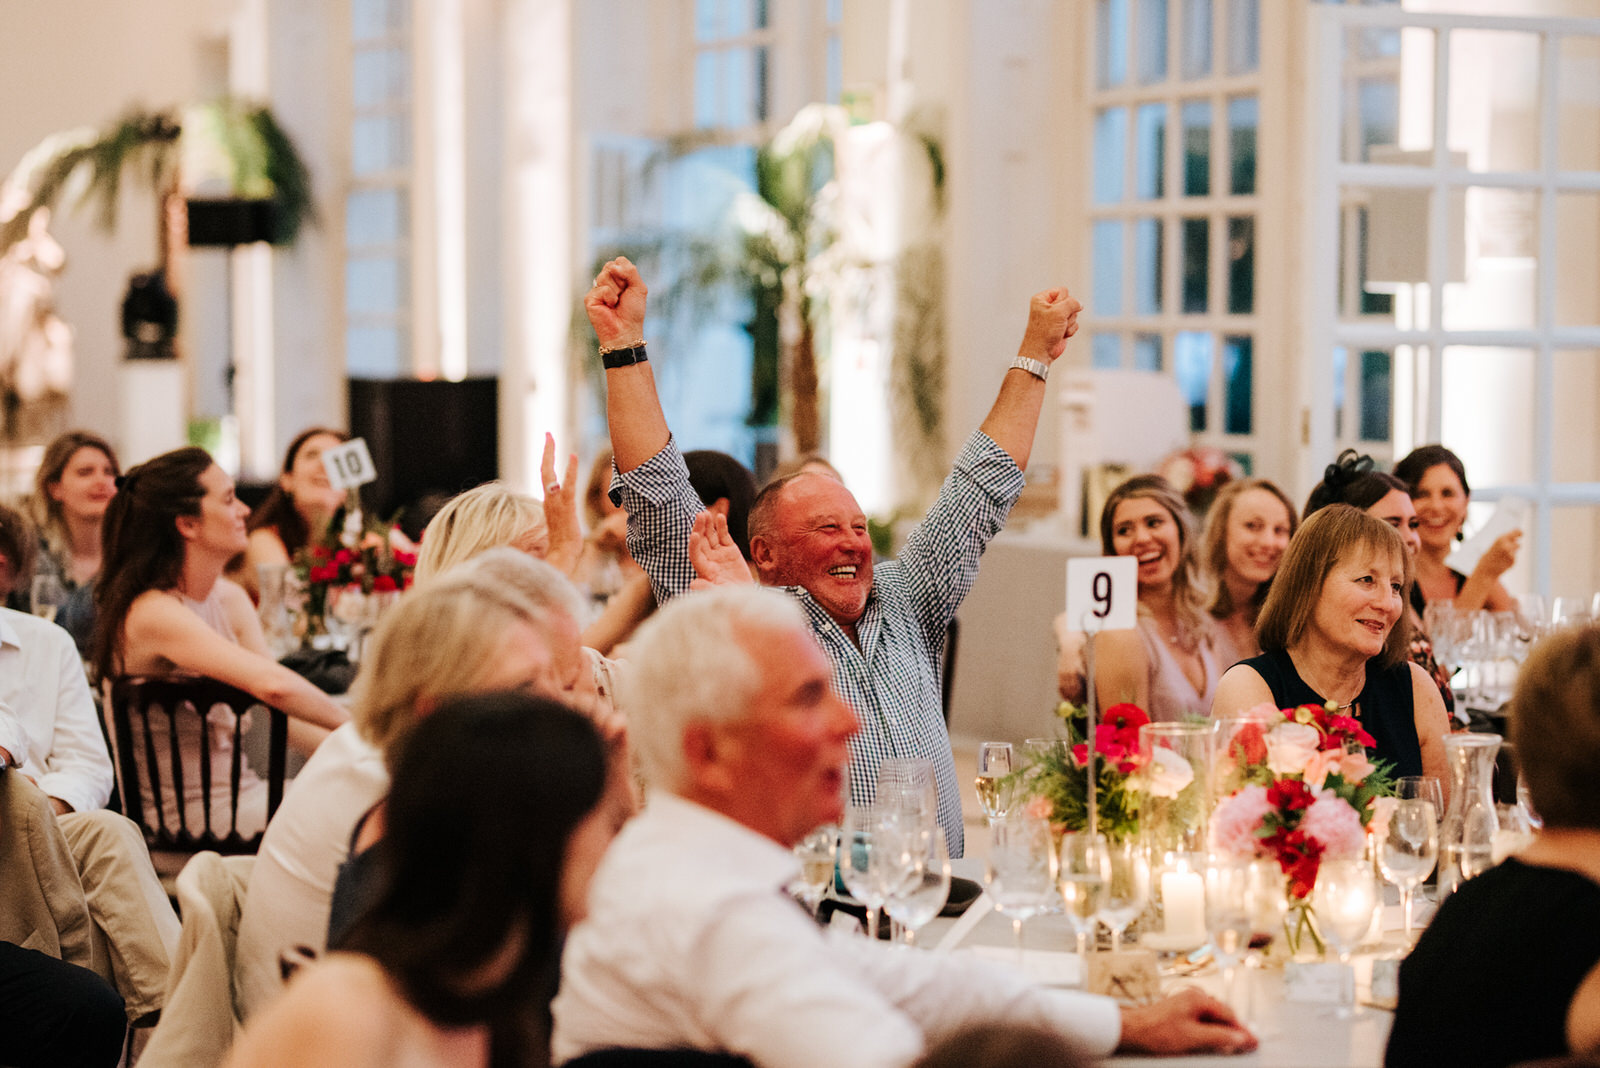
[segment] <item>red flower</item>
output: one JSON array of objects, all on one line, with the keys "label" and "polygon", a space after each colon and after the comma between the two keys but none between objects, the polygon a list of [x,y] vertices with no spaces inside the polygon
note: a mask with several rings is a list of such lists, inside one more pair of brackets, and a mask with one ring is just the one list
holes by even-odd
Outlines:
[{"label": "red flower", "polygon": [[310,552],[312,559],[317,560],[326,560],[330,558],[331,554],[329,547],[325,545],[318,544],[311,547]]},{"label": "red flower", "polygon": [[334,562],[342,565],[351,563],[355,560],[355,556],[353,552],[346,548],[340,548],[334,556]]},{"label": "red flower", "polygon": [[1119,703],[1106,709],[1102,718],[1105,723],[1114,725],[1120,728],[1130,728],[1134,730],[1150,722],[1149,716],[1137,705],[1130,703]]},{"label": "red flower", "polygon": [[398,588],[394,578],[386,574],[379,574],[374,579],[373,586],[374,592],[393,592]]},{"label": "red flower", "polygon": [[401,550],[394,550],[392,554],[394,561],[403,567],[409,568],[415,565],[417,558],[417,554]]},{"label": "red flower", "polygon": [[1297,812],[1308,808],[1316,798],[1303,781],[1296,779],[1281,779],[1274,782],[1268,789],[1267,797],[1270,804],[1284,812]]},{"label": "red flower", "polygon": [[1350,716],[1334,716],[1329,723],[1330,732],[1359,741],[1363,746],[1370,747],[1376,746],[1375,739],[1363,729],[1359,721]]},{"label": "red flower", "polygon": [[1309,896],[1314,888],[1323,848],[1320,842],[1301,831],[1279,827],[1263,839],[1263,844],[1274,854],[1284,874],[1289,877],[1291,895],[1302,898]]},{"label": "red flower", "polygon": [[1241,766],[1260,764],[1267,760],[1268,753],[1265,741],[1265,732],[1259,724],[1247,723],[1235,733],[1229,743],[1229,755]]}]

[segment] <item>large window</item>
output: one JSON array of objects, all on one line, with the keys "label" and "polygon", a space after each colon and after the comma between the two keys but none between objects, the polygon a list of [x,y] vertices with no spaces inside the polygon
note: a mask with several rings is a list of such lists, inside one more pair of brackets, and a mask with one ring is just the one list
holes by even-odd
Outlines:
[{"label": "large window", "polygon": [[1094,60],[1089,98],[1093,114],[1091,197],[1091,357],[1095,367],[1155,371],[1175,377],[1189,405],[1191,430],[1197,440],[1221,446],[1251,469],[1258,453],[1256,341],[1258,333],[1257,260],[1259,209],[1257,151],[1261,97],[1259,0],[1096,0]]},{"label": "large window", "polygon": [[769,0],[695,0],[695,22],[694,119],[696,127],[739,130],[763,124],[769,119],[771,88],[772,29],[769,22]]}]

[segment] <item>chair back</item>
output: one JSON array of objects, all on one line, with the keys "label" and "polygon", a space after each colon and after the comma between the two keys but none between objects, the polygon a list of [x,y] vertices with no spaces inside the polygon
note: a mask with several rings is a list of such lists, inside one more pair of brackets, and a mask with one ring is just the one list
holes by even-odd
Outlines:
[{"label": "chair back", "polygon": [[[274,813],[282,798],[287,762],[287,718],[281,710],[268,707],[248,692],[204,676],[175,675],[155,677],[124,676],[111,680],[109,712],[115,753],[118,789],[124,813],[140,826],[151,849],[187,853],[209,850],[226,855],[256,852],[263,833],[259,826],[241,834],[239,823],[239,803],[245,767],[244,742],[248,715],[254,711],[268,715],[267,819]],[[219,747],[227,759],[218,761],[209,740],[219,730],[232,745]],[[187,800],[198,786],[199,819]],[[224,797],[215,788],[220,780],[229,786]],[[198,746],[199,754],[186,756],[185,750]]]}]

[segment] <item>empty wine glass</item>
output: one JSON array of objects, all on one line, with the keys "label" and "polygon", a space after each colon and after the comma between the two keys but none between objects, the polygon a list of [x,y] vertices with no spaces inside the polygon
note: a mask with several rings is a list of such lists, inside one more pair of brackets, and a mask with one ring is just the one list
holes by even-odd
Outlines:
[{"label": "empty wine glass", "polygon": [[838,828],[829,825],[815,829],[794,846],[794,852],[800,864],[800,876],[795,885],[798,894],[814,916],[832,884],[835,876],[838,842]]},{"label": "empty wine glass", "polygon": [[848,892],[866,908],[868,938],[875,940],[878,934],[879,920],[878,913],[893,886],[888,874],[892,849],[889,840],[892,834],[878,809],[870,806],[848,808],[846,813],[839,855],[839,869]]},{"label": "empty wine glass", "polygon": [[1067,916],[1075,932],[1077,953],[1083,958],[1088,953],[1103,907],[1112,872],[1109,846],[1104,835],[1084,831],[1065,835],[1062,840],[1059,859],[1059,889]]},{"label": "empty wine glass", "polygon": [[1251,870],[1248,860],[1233,858],[1217,858],[1206,869],[1205,906],[1206,926],[1215,961],[1223,977],[1223,1002],[1236,1010],[1236,970],[1247,953],[1255,926],[1254,903],[1252,899]]},{"label": "empty wine glass", "polygon": [[948,900],[951,877],[951,866],[944,834],[942,828],[934,827],[929,831],[917,833],[914,845],[910,848],[911,872],[886,898],[885,910],[904,932],[906,946],[915,946],[915,933],[938,915]]},{"label": "empty wine glass", "polygon": [[938,797],[934,770],[931,760],[919,758],[888,758],[879,765],[874,806],[884,817],[897,820],[905,830],[929,830],[938,825]]},{"label": "empty wine glass", "polygon": [[1133,840],[1107,842],[1107,854],[1109,865],[1109,877],[1099,912],[1099,919],[1111,932],[1113,952],[1120,951],[1125,930],[1142,912],[1149,898],[1150,870],[1147,851]]},{"label": "empty wine glass", "polygon": [[1404,776],[1395,780],[1395,797],[1400,800],[1416,799],[1429,801],[1434,807],[1436,820],[1442,819],[1444,807],[1442,786],[1438,777],[1428,776]]},{"label": "empty wine glass", "polygon": [[1412,900],[1415,889],[1425,880],[1437,861],[1438,849],[1438,817],[1431,801],[1418,798],[1398,800],[1385,831],[1378,857],[1380,870],[1385,878],[1399,888],[1405,940],[1410,945],[1413,934]]},{"label": "empty wine glass", "polygon": [[31,588],[31,614],[47,621],[54,621],[60,608],[67,602],[67,592],[59,577],[51,572],[40,572],[33,577]]},{"label": "empty wine glass", "polygon": [[1011,919],[1019,968],[1023,967],[1023,926],[1026,920],[1050,910],[1056,893],[1056,859],[1047,822],[1042,819],[1027,819],[1014,816],[991,826],[991,846],[985,868],[987,890],[999,912]]},{"label": "empty wine glass", "polygon": [[[1342,966],[1348,967],[1351,955],[1370,929],[1379,900],[1378,890],[1369,860],[1325,860],[1320,867],[1312,899],[1318,924]],[[1335,1015],[1343,1020],[1363,1014],[1355,1006],[1352,980],[1349,1002],[1340,1005]]]},{"label": "empty wine glass", "polygon": [[1013,746],[1007,742],[983,742],[979,750],[976,785],[977,799],[988,821],[1006,818],[1009,809],[1011,789],[1009,784],[1003,781],[1013,772]]}]

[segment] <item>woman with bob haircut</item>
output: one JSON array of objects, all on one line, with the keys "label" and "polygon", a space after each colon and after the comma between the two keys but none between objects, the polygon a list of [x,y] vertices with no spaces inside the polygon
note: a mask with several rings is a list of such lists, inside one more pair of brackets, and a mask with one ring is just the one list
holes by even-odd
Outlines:
[{"label": "woman with bob haircut", "polygon": [[[101,571],[104,555],[103,533],[106,514],[122,472],[114,450],[102,436],[83,430],[72,430],[58,436],[47,446],[35,479],[35,488],[30,501],[31,517],[39,528],[40,546],[34,573],[54,575],[67,593],[66,602],[59,607],[54,621],[72,634],[81,654],[89,654],[95,628],[94,583]],[[31,596],[31,590],[22,590],[22,596]]]},{"label": "woman with bob haircut", "polygon": [[1293,504],[1280,488],[1266,479],[1250,478],[1231,482],[1222,488],[1209,509],[1201,538],[1200,559],[1213,587],[1207,608],[1216,623],[1220,664],[1226,667],[1260,652],[1254,626],[1284,552],[1300,521]]},{"label": "woman with bob haircut", "polygon": [[1388,763],[1396,776],[1431,775],[1448,787],[1443,741],[1449,726],[1438,690],[1429,676],[1406,658],[1409,641],[1404,599],[1411,580],[1411,560],[1398,533],[1389,525],[1350,505],[1338,504],[1322,508],[1307,518],[1288,547],[1257,624],[1263,653],[1230,668],[1218,686],[1212,714],[1220,719],[1268,702],[1277,708],[1330,704],[1356,719],[1375,740],[1368,757]]},{"label": "woman with bob haircut", "polygon": [[1097,695],[1101,708],[1128,701],[1144,708],[1154,721],[1173,721],[1208,712],[1220,673],[1215,644],[1216,625],[1205,608],[1198,578],[1190,513],[1180,494],[1161,476],[1147,475],[1131,478],[1111,492],[1101,513],[1100,527],[1103,549],[1107,555],[1129,555],[1138,558],[1138,628],[1133,631],[1108,631],[1098,636],[1095,647]]},{"label": "woman with bob haircut", "polygon": [[[245,549],[247,508],[235,497],[233,481],[202,448],[186,447],[161,455],[128,471],[105,517],[105,565],[96,589],[97,622],[93,662],[106,682],[120,676],[191,674],[213,678],[237,687],[288,715],[290,742],[307,754],[348,717],[342,708],[305,679],[277,663],[269,653],[254,606],[242,589],[222,576],[228,561]],[[208,759],[212,767],[212,805],[231,809],[232,723],[203,732],[193,716],[181,719],[178,741],[186,767],[184,805],[187,827],[204,827],[205,798],[202,793],[200,765]],[[237,826],[241,835],[253,835],[266,824],[266,784],[246,767],[241,781]],[[162,806],[169,826],[177,826],[179,800],[164,777]],[[165,733],[154,736],[155,758],[162,767],[169,759]]]},{"label": "woman with bob haircut", "polygon": [[[1600,855],[1600,626],[1588,624],[1554,633],[1536,645],[1521,669],[1511,705],[1510,734],[1520,773],[1543,825],[1533,843],[1493,868],[1461,884],[1444,903],[1400,968],[1398,1003],[1385,1059],[1390,1068],[1441,1064],[1479,1066],[1533,1063],[1589,1064],[1600,1051]],[[1494,1005],[1494,1024],[1485,1026],[1484,1010]]]},{"label": "woman with bob haircut", "polygon": [[386,834],[378,848],[379,891],[373,906],[353,929],[345,952],[334,953],[296,977],[281,1000],[249,1024],[228,1062],[235,1066],[310,1064],[371,1065],[536,1066],[549,1064],[549,1004],[558,979],[560,949],[566,931],[586,914],[589,880],[618,824],[604,802],[608,773],[607,750],[588,719],[549,699],[507,692],[449,699],[417,724],[396,755]]},{"label": "woman with bob haircut", "polygon": [[279,476],[270,493],[251,514],[248,523],[249,545],[238,567],[229,575],[255,599],[259,598],[258,566],[290,564],[295,554],[323,534],[345,499],[345,492],[332,487],[322,460],[322,453],[350,440],[348,432],[325,427],[310,427],[298,433],[288,445]]},{"label": "woman with bob haircut", "polygon": [[1500,582],[1500,577],[1514,565],[1522,531],[1511,531],[1498,537],[1468,576],[1448,567],[1446,560],[1456,541],[1461,538],[1471,494],[1463,462],[1453,451],[1437,443],[1418,447],[1396,464],[1394,474],[1408,486],[1419,518],[1421,546],[1417,563],[1417,601],[1454,601],[1458,613],[1487,608],[1492,611],[1516,611],[1517,603]]}]

